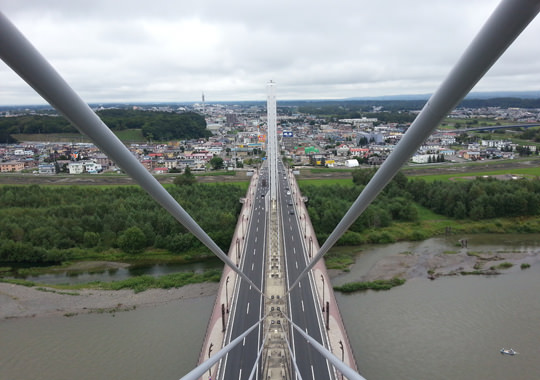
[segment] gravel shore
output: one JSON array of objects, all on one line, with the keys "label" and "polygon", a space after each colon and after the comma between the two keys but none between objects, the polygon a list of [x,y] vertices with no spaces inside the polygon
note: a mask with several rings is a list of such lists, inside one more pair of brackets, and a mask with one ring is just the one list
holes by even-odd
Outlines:
[{"label": "gravel shore", "polygon": [[[527,252],[508,252],[490,253],[484,252],[480,253],[470,252],[463,247],[457,251],[444,253],[440,252],[428,252],[390,255],[379,260],[360,281],[370,281],[397,278],[409,279],[421,277],[434,279],[438,277],[459,275],[463,273],[470,273],[492,275],[503,273],[508,273],[522,270],[521,264],[533,265],[540,263],[540,251],[534,250]],[[510,267],[499,267],[503,263],[507,263]]]},{"label": "gravel shore", "polygon": [[4,283],[0,283],[0,319],[36,317],[59,315],[71,316],[79,314],[111,312],[132,310],[139,307],[146,307],[190,298],[215,295],[219,287],[219,283],[204,283],[187,285],[180,288],[166,289],[150,289],[136,294],[131,290],[108,291],[87,289],[74,291],[62,291],[45,287],[29,287]]}]

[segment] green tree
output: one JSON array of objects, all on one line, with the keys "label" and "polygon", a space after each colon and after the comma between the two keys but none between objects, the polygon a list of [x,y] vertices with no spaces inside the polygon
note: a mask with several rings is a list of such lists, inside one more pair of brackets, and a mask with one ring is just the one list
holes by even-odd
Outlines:
[{"label": "green tree", "polygon": [[195,183],[197,179],[196,178],[191,172],[190,166],[186,166],[183,174],[176,176],[173,183],[179,186],[187,185],[191,185]]},{"label": "green tree", "polygon": [[356,185],[360,185],[365,186],[371,179],[375,173],[376,173],[377,169],[357,169],[352,171],[353,183]]},{"label": "green tree", "polygon": [[92,248],[98,246],[100,242],[100,238],[99,234],[94,232],[89,231],[85,231],[83,235],[83,242],[84,246],[88,248]]},{"label": "green tree", "polygon": [[118,244],[121,249],[125,252],[130,254],[134,254],[142,252],[146,247],[146,237],[143,231],[138,227],[130,227],[122,233],[118,239]]},{"label": "green tree", "polygon": [[224,166],[224,162],[222,158],[218,156],[214,156],[210,161],[210,164],[213,170],[218,170],[223,168]]}]

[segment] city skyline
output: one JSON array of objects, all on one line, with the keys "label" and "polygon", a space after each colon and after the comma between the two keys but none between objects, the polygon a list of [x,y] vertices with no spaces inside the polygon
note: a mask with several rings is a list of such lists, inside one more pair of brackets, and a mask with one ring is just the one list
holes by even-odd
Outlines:
[{"label": "city skyline", "polygon": [[[414,0],[405,4],[391,0],[374,4],[338,2],[330,7],[317,2],[257,4],[240,1],[225,4],[213,1],[203,1],[196,4],[173,4],[157,1],[148,9],[137,1],[95,2],[92,8],[83,8],[78,3],[59,1],[45,5],[37,1],[21,2],[5,0],[2,11],[52,64],[86,102],[181,102],[200,101],[204,91],[207,102],[220,101],[265,100],[264,84],[271,80],[277,82],[281,99],[327,99],[433,93],[499,2],[495,0],[431,2],[427,0]],[[540,78],[540,49],[536,48],[534,37],[540,32],[540,23],[535,20],[473,91],[536,91]],[[3,62],[0,66],[0,105],[9,105],[46,103]]]}]

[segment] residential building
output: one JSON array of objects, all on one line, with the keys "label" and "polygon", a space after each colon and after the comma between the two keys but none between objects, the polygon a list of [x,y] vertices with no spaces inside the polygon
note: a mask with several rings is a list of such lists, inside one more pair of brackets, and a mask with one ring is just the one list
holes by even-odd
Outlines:
[{"label": "residential building", "polygon": [[19,172],[23,170],[24,168],[24,162],[14,161],[9,161],[7,162],[1,162],[0,165],[0,172]]}]

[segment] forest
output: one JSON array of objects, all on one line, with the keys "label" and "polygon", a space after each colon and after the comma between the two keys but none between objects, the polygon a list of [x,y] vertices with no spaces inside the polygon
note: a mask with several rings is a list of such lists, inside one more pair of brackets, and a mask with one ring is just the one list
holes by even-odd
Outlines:
[{"label": "forest", "polygon": [[[392,123],[390,122],[401,123],[412,122],[417,115],[408,111],[417,111],[422,109],[427,100],[337,100],[315,101],[293,101],[282,104],[295,105],[300,113],[315,115],[322,118],[332,119],[351,118],[359,118],[363,117],[372,118],[378,118],[380,122]],[[510,97],[500,97],[502,98],[482,99],[465,99],[455,108],[475,108],[490,107],[535,109],[540,107],[540,99],[526,99]],[[374,107],[381,107],[380,112],[373,112]]]},{"label": "forest", "polygon": [[[108,109],[95,112],[113,132],[128,129],[141,129],[143,136],[149,140],[160,141],[165,141],[173,139],[193,139],[210,137],[211,133],[206,127],[206,123],[203,116],[193,112],[178,113],[121,109]],[[76,129],[64,118],[60,116],[44,115],[26,115],[23,116],[0,118],[0,141],[11,143],[15,142],[12,134],[78,133]]]},{"label": "forest", "polygon": [[[0,186],[0,262],[39,263],[57,263],[100,255],[102,260],[113,259],[135,257],[142,252],[158,250],[183,257],[188,260],[201,260],[211,256],[210,252],[140,188],[132,186],[92,187],[66,186],[60,187],[32,185],[28,186]],[[390,242],[383,229],[400,222],[419,222],[419,206],[453,220],[469,220],[478,221],[497,218],[536,217],[540,214],[540,179],[499,180],[491,178],[479,178],[463,181],[440,181],[428,182],[398,173],[394,178],[337,243],[341,245]],[[193,183],[188,185],[166,187],[171,194],[224,251],[228,251],[241,206],[239,199],[245,195],[245,186],[234,184],[209,184]],[[320,244],[330,234],[373,175],[375,169],[361,169],[353,171],[353,185],[329,185],[303,184],[300,191],[308,198],[308,211]],[[414,228],[406,239],[418,240],[426,237]],[[365,233],[371,236],[366,240]]]},{"label": "forest", "polygon": [[[393,222],[415,222],[419,219],[417,204],[437,214],[454,219],[483,220],[496,218],[533,217],[540,215],[540,179],[499,180],[492,178],[479,178],[463,181],[441,181],[427,182],[421,179],[407,178],[399,172],[390,183],[350,228],[348,232],[338,241],[338,245],[356,245],[367,242],[360,234],[367,231],[390,226]],[[322,244],[374,174],[374,169],[360,169],[353,172],[353,185],[327,185],[323,186],[311,185],[300,186],[302,193],[309,198],[308,211],[320,244]],[[385,242],[383,234],[373,234],[373,243]],[[422,234],[407,236],[412,240],[421,239]]]},{"label": "forest", "polygon": [[[42,263],[57,263],[73,259],[79,259],[94,253],[106,254],[121,251],[134,256],[147,249],[157,249],[201,259],[211,253],[179,223],[139,187],[131,186],[101,187],[82,187],[74,186],[58,187],[32,185],[28,186],[0,186],[0,261],[7,262]],[[232,184],[193,184],[189,186],[171,186],[167,188],[170,193],[223,250],[227,252],[241,207],[239,199],[245,195],[245,187]]]}]

